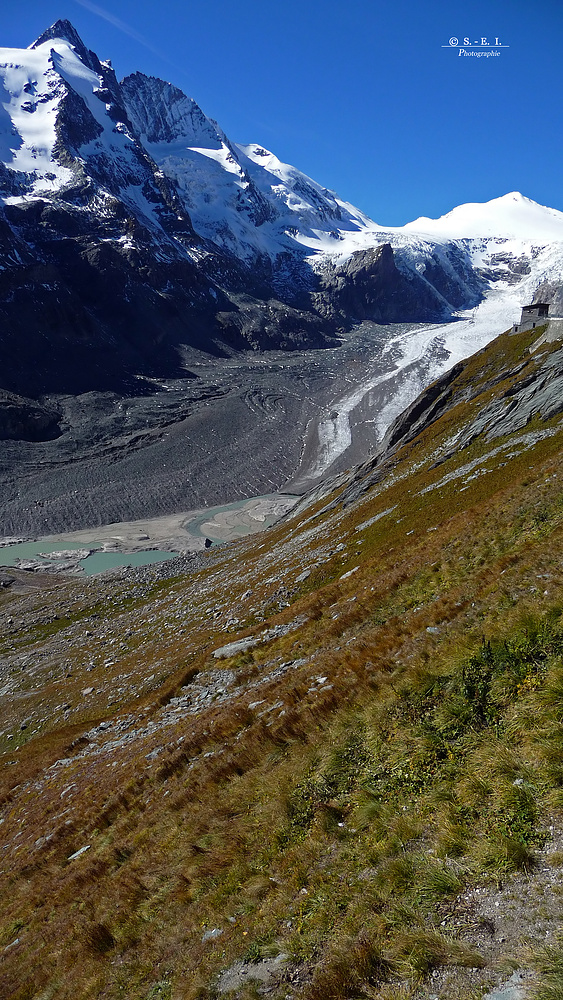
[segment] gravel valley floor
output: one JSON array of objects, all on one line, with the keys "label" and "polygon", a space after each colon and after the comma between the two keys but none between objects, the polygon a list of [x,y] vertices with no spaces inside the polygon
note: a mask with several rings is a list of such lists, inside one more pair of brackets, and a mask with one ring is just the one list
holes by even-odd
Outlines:
[{"label": "gravel valley floor", "polygon": [[365,322],[350,332],[333,348],[318,351],[250,353],[219,359],[197,354],[185,360],[196,379],[138,381],[143,395],[125,398],[111,392],[47,398],[46,402],[63,412],[61,437],[46,442],[2,441],[0,447],[0,535],[33,537],[169,515],[277,492],[301,494],[321,479],[369,458],[390,422],[439,374],[489,341],[509,323],[504,295],[485,298],[478,310],[441,325],[398,324],[383,326]]}]

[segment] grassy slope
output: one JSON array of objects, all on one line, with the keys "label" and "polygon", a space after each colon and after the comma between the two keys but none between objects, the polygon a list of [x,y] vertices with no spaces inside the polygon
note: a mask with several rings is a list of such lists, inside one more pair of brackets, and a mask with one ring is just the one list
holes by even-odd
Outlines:
[{"label": "grassy slope", "polygon": [[[390,459],[383,479],[346,506],[347,486],[274,529],[213,554],[206,569],[190,577],[157,583],[81,581],[1,597],[0,616],[13,618],[0,652],[11,668],[2,716],[4,846],[0,994],[19,998],[211,998],[221,972],[239,958],[251,962],[281,952],[289,956],[284,982],[270,979],[273,997],[424,997],[426,975],[438,968],[440,997],[467,997],[498,977],[497,962],[523,961],[517,940],[495,941],[474,910],[460,918],[460,900],[477,887],[496,892],[517,872],[531,872],[562,817],[563,623],[558,605],[563,593],[563,502],[560,419],[538,420],[506,441],[478,439],[457,453],[450,441],[499,392],[527,377],[535,362],[527,353],[529,336],[501,337],[463,367],[454,384],[451,409]],[[223,660],[211,651],[241,636],[257,635],[271,629],[262,643]],[[256,986],[236,985],[234,995],[252,997]]]}]

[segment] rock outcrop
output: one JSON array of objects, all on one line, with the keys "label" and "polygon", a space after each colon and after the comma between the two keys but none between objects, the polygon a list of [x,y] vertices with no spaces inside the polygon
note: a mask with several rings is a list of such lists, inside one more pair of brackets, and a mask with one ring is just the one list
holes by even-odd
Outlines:
[{"label": "rock outcrop", "polygon": [[451,313],[451,306],[438,291],[416,272],[405,273],[397,267],[393,250],[388,242],[380,246],[356,252],[340,266],[328,270],[322,275],[319,292],[313,296],[317,308],[325,314],[336,316],[342,322],[351,317],[359,322],[368,319],[379,323],[402,322],[427,322],[443,319]]},{"label": "rock outcrop", "polygon": [[60,436],[61,432],[60,422],[61,414],[49,406],[42,405],[34,400],[25,398],[0,390],[0,440],[48,441]]}]

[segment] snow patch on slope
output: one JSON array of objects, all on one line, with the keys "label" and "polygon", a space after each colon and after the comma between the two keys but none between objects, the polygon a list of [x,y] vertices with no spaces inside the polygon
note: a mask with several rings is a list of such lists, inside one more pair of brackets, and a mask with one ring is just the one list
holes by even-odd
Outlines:
[{"label": "snow patch on slope", "polygon": [[[54,69],[50,57],[52,44],[46,44],[35,50],[0,49],[0,160],[10,169],[29,176],[33,193],[37,195],[55,190],[72,179],[72,172],[57,163],[53,156],[53,149],[57,138],[55,128],[59,102],[64,93],[60,78]],[[68,43],[59,43],[60,47],[68,48]]]}]

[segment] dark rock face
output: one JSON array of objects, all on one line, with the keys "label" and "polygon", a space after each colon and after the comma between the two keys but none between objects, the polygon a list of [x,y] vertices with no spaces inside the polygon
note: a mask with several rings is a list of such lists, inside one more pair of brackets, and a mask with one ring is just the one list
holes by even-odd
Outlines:
[{"label": "dark rock face", "polygon": [[0,440],[47,441],[59,437],[62,432],[60,426],[61,414],[50,407],[38,403],[33,400],[14,395],[0,390]]},{"label": "dark rock face", "polygon": [[96,121],[80,96],[68,88],[61,100],[57,124],[58,140],[53,150],[54,158],[63,165],[72,167],[82,144],[92,142],[103,134],[102,126]]},{"label": "dark rock face", "polygon": [[563,282],[559,283],[552,281],[544,281],[538,286],[532,302],[537,303],[541,302],[550,304],[550,315],[555,316],[563,316]]},{"label": "dark rock face", "polygon": [[[185,346],[213,354],[222,353],[221,344],[230,349],[323,348],[333,327],[312,310],[299,312],[268,295],[267,284],[256,275],[247,277],[241,265],[218,252],[208,264],[209,274],[186,249],[162,231],[157,235],[120,200],[107,198],[102,215],[95,214],[95,190],[87,183],[74,189],[74,200],[40,200],[7,206],[0,224],[0,255],[4,244],[6,267],[0,273],[0,384],[7,390],[29,396],[51,393],[72,393],[110,389],[135,394],[140,390],[137,376],[189,378],[182,359]],[[14,259],[14,249],[20,248],[19,259]]]},{"label": "dark rock face", "polygon": [[[135,389],[135,375],[170,374],[186,376],[177,347],[181,343],[208,347],[206,324],[214,315],[217,299],[212,297],[208,280],[188,257],[178,254],[176,259],[162,259],[151,233],[124,209],[123,204],[110,204],[106,216],[97,219],[93,210],[79,208],[69,203],[36,201],[7,207],[5,218],[14,235],[14,244],[34,245],[33,258],[14,263],[0,273],[0,360],[3,387],[26,396],[50,392],[83,392],[94,388]],[[136,241],[126,239],[133,229]]]},{"label": "dark rock face", "polygon": [[213,148],[219,148],[224,137],[217,127],[214,127],[193,99],[187,97],[180,89],[165,81],[137,72],[125,78],[121,84],[121,91],[137,132],[151,142],[169,142],[184,138],[192,142],[205,140]]},{"label": "dark rock face", "polygon": [[327,335],[332,331],[333,326],[311,311],[296,309],[273,298],[258,303],[247,298],[239,301],[238,309],[217,314],[217,320],[221,329],[221,339],[235,347],[241,348],[249,346],[256,350],[279,349],[290,350],[314,347],[318,348],[327,347]]},{"label": "dark rock face", "polygon": [[72,45],[83,63],[95,72],[99,72],[98,68],[100,65],[98,58],[94,53],[87,49],[75,28],[70,21],[63,19],[59,19],[38,37],[31,47],[35,49],[49,40],[64,39]]},{"label": "dark rock face", "polygon": [[451,312],[451,308],[433,286],[413,272],[405,274],[397,267],[393,250],[389,243],[375,248],[356,252],[338,268],[324,274],[319,292],[313,296],[315,304],[321,313],[338,317],[342,321],[349,317],[359,321],[368,319],[378,323],[431,321],[444,318]]},{"label": "dark rock face", "polygon": [[379,323],[406,322],[432,322],[444,320],[450,316],[453,309],[475,305],[479,302],[483,288],[483,281],[473,270],[469,259],[460,248],[454,245],[429,253],[422,254],[416,268],[411,260],[387,243],[367,250],[357,251],[341,267],[327,269],[321,280],[319,293],[315,298],[316,307],[324,314],[337,316],[344,323],[352,317],[359,321],[367,319]]}]

